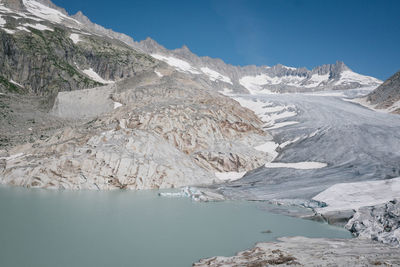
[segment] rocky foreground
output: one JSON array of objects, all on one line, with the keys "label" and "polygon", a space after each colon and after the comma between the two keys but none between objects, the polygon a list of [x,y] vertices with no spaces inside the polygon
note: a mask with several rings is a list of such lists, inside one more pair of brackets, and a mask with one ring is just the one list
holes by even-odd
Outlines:
[{"label": "rocky foreground", "polygon": [[287,237],[278,239],[281,242],[262,243],[258,243],[254,248],[240,252],[236,255],[232,257],[215,257],[201,260],[193,265],[197,267],[204,266],[247,266],[251,267],[260,266],[326,266],[400,266],[400,250],[377,242],[372,242],[368,240],[356,239],[314,239],[302,237]]}]

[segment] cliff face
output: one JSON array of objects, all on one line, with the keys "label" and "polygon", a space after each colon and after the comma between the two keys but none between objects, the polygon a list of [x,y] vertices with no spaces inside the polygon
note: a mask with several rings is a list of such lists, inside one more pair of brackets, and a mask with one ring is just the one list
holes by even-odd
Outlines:
[{"label": "cliff face", "polygon": [[[108,81],[115,81],[132,76],[135,72],[150,68],[158,64],[156,60],[145,54],[137,51],[122,41],[104,36],[96,35],[89,31],[79,22],[67,16],[65,10],[56,7],[49,1],[26,1],[25,6],[21,1],[13,0],[1,1],[0,17],[0,92],[9,92],[32,93],[38,95],[44,95],[64,91],[68,91],[86,88],[90,88],[101,85]],[[40,7],[44,10],[37,12]],[[94,72],[98,77],[92,75]]]},{"label": "cliff face", "polygon": [[[66,29],[56,28],[51,31],[42,31],[27,27],[31,33],[21,32],[12,35],[0,30],[0,76],[7,81],[13,80],[18,83],[17,87],[18,91],[33,93],[39,95],[61,91],[68,91],[98,86],[102,84],[101,80],[96,80],[85,74],[84,70],[91,69],[103,79],[112,81],[130,77],[133,73],[153,66],[157,64],[155,60],[149,56],[139,53],[123,44],[114,41],[102,39],[96,36],[81,36],[82,41],[75,44],[69,37],[72,33]],[[8,84],[2,83],[3,92],[13,90]]]}]

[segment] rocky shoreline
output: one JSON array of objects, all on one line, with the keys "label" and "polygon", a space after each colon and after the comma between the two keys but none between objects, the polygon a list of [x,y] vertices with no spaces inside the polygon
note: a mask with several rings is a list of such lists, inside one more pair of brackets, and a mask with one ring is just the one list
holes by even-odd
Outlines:
[{"label": "rocky shoreline", "polygon": [[254,248],[237,253],[234,257],[215,257],[201,260],[193,265],[195,267],[208,266],[218,267],[223,266],[246,266],[250,267],[261,266],[294,266],[298,265],[303,266],[361,266],[400,266],[400,249],[388,246],[380,243],[362,239],[315,239],[303,237],[286,237],[284,238],[279,238],[279,242],[260,243],[256,244]]}]

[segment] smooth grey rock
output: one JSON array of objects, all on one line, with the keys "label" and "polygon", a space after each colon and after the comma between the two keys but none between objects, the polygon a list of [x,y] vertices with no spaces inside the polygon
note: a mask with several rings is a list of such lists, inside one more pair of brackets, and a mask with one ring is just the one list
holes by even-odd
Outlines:
[{"label": "smooth grey rock", "polygon": [[197,267],[204,266],[233,266],[237,267],[242,266],[320,266],[338,266],[342,267],[353,266],[365,267],[364,266],[400,266],[400,249],[392,247],[382,244],[365,240],[355,239],[316,239],[301,237],[285,237],[277,239],[281,242],[261,243],[256,244],[254,248],[248,250],[242,251],[231,257],[224,257],[220,256],[201,260],[193,265]]}]

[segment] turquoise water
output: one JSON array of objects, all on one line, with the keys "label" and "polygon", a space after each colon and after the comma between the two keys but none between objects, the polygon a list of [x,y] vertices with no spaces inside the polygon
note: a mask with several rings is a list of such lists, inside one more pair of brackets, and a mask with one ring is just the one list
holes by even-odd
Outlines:
[{"label": "turquoise water", "polygon": [[[83,191],[76,192],[64,191],[31,190],[19,188],[0,187],[0,266],[9,267],[54,267],[147,266],[179,267],[188,266],[201,258],[219,255],[226,256],[234,255],[238,251],[252,247],[257,241],[269,241],[282,236],[294,236],[350,238],[350,234],[343,229],[315,222],[270,213],[262,209],[262,203],[248,202],[197,203],[188,199],[168,198],[159,197],[156,191],[144,191],[140,192],[126,191],[101,192]],[[271,234],[260,233],[271,229]]]}]

